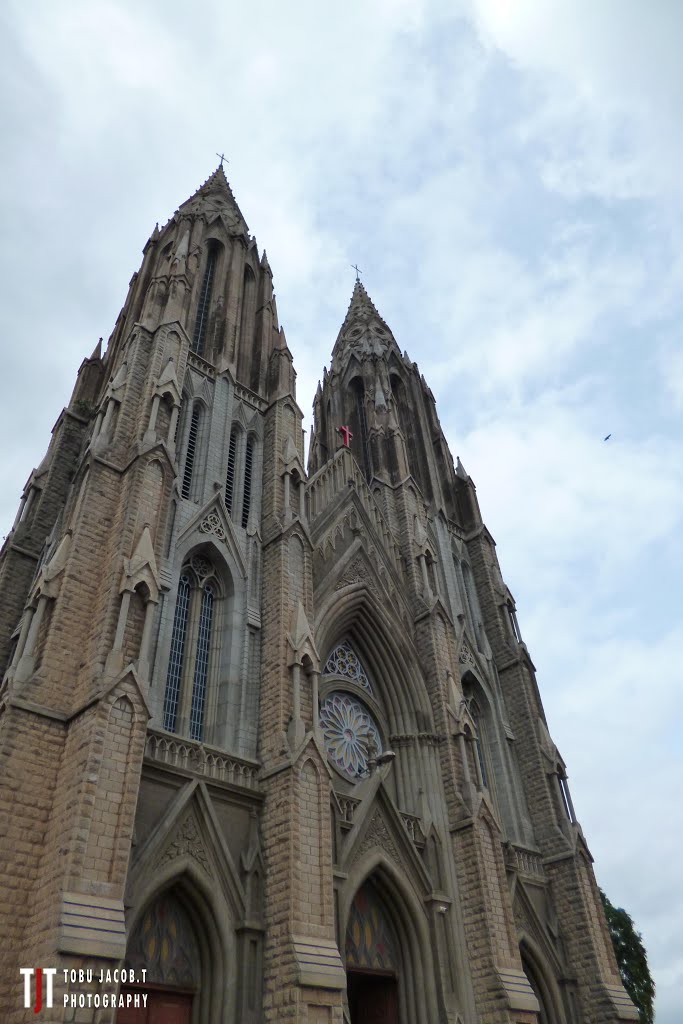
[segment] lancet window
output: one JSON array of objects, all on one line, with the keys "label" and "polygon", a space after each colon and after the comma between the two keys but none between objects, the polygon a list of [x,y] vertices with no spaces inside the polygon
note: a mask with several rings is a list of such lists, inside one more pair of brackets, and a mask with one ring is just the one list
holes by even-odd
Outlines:
[{"label": "lancet window", "polygon": [[354,410],[358,433],[357,440],[357,444],[360,449],[361,463],[365,473],[366,479],[370,480],[370,463],[368,443],[368,428],[365,404],[365,390],[363,382],[360,377],[355,377],[351,382],[351,387],[355,400],[355,410]]},{"label": "lancet window", "polygon": [[470,698],[468,704],[469,710],[476,727],[476,732],[474,736],[474,744],[482,783],[485,788],[490,788],[489,781],[489,773],[486,754],[484,744],[486,740],[485,735],[485,726],[479,705],[474,698]]},{"label": "lancet window", "polygon": [[218,260],[218,247],[214,244],[209,247],[204,275],[197,310],[193,337],[192,350],[199,355],[203,354],[207,331],[216,265]]},{"label": "lancet window", "polygon": [[257,438],[252,434],[245,435],[240,425],[234,424],[231,429],[227,453],[225,492],[225,501],[227,510],[233,520],[244,528],[248,525],[252,504],[257,458]]},{"label": "lancet window", "polygon": [[208,697],[214,658],[214,638],[217,633],[216,622],[220,588],[213,564],[203,554],[197,553],[182,567],[175,609],[163,711],[163,727],[171,732],[187,732],[193,740],[203,740]]}]

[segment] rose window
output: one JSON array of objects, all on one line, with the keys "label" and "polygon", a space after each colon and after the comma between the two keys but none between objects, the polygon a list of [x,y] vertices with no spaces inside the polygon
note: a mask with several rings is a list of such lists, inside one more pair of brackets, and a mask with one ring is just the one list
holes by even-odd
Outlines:
[{"label": "rose window", "polygon": [[349,779],[355,780],[368,774],[368,760],[381,754],[382,746],[379,731],[370,713],[361,703],[348,694],[339,692],[332,692],[323,701],[320,708],[320,720],[326,752],[335,768]]}]

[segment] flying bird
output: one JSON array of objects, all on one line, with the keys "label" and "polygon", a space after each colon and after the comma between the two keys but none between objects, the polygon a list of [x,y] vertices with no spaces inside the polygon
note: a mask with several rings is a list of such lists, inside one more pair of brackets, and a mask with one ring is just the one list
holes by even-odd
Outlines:
[{"label": "flying bird", "polygon": [[605,441],[609,440],[611,437],[611,433],[602,439]]}]

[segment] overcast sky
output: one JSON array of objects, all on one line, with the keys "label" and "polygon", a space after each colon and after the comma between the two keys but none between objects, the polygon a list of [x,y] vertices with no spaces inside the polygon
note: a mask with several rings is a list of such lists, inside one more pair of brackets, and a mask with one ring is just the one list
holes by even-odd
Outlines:
[{"label": "overcast sky", "polygon": [[312,397],[350,300],[356,261],[374,303],[430,383],[451,449],[472,476],[537,670],[551,732],[567,763],[574,802],[595,859],[597,879],[614,903],[625,906],[643,934],[657,986],[657,1024],[680,1024],[683,1003],[682,766],[683,364],[683,173],[683,60],[683,5],[677,0],[371,0],[228,3],[5,0],[0,11],[2,270],[0,537],[10,528],[23,484],[44,453],[52,425],[70,393],[78,364],[111,330],[147,237],[210,175],[224,149],[229,180],[251,231],[268,252],[282,321],[298,372],[298,397],[309,427]]}]

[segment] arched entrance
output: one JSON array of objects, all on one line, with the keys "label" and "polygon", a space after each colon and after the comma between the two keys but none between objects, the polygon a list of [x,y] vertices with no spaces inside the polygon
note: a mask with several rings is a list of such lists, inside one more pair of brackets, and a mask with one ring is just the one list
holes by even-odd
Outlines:
[{"label": "arched entrance", "polygon": [[346,934],[347,992],[351,1024],[400,1024],[399,1009],[399,982],[401,971],[400,947],[395,929],[384,907],[380,896],[372,882],[368,881],[357,892],[351,907]]},{"label": "arched entrance", "polygon": [[147,971],[144,984],[121,987],[121,994],[146,995],[146,1005],[118,1010],[117,1024],[191,1024],[195,999],[201,985],[201,963],[200,948],[194,925],[177,894],[169,890],[156,899],[146,910],[131,934],[126,959],[126,967],[134,969],[138,977],[142,968]]},{"label": "arched entrance", "polygon": [[539,1019],[539,1024],[564,1024],[564,1015],[561,1009],[561,999],[551,975],[542,965],[540,954],[532,948],[528,941],[524,940],[520,945],[520,952],[523,969],[531,988],[539,1003],[540,1010]]}]

